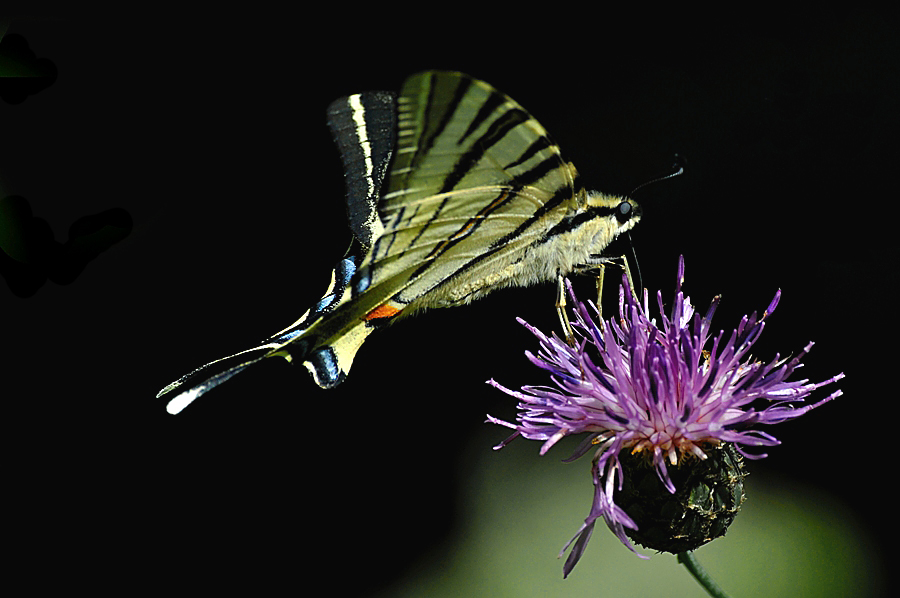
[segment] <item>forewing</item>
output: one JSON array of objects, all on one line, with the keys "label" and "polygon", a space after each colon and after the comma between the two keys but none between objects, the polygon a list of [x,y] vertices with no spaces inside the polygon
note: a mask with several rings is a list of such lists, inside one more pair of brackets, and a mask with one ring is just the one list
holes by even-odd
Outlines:
[{"label": "forewing", "polygon": [[574,209],[583,196],[574,167],[565,162],[544,128],[513,100],[488,85],[460,73],[426,72],[408,78],[398,99],[397,146],[379,212],[384,229],[363,264],[368,286],[389,282],[397,288],[396,302],[408,303],[459,274],[478,268],[501,252],[521,250]]}]

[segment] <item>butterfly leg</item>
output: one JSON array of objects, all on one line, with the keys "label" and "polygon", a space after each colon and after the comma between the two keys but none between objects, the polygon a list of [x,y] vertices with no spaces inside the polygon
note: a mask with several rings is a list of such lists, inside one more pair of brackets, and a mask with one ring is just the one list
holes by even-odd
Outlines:
[{"label": "butterfly leg", "polygon": [[[627,259],[624,255],[620,258],[623,263],[623,268],[625,272],[629,287],[631,291],[632,296],[637,303],[641,303],[632,277],[632,273]],[[640,274],[639,269],[637,274],[641,275]]]},{"label": "butterfly leg", "polygon": [[[602,321],[603,317],[602,312],[602,300],[603,288],[605,277],[605,264],[599,263],[594,266],[593,270],[597,292],[597,297],[596,304],[598,312],[598,318]],[[635,300],[638,301],[638,297],[635,288],[629,263],[624,255],[611,258],[605,258],[605,263],[613,263],[621,261],[621,266],[625,273],[631,293]]]},{"label": "butterfly leg", "polygon": [[567,302],[566,301],[566,292],[564,278],[561,274],[557,276],[557,287],[556,308],[561,325],[566,338],[567,343],[571,346],[575,346],[575,342],[573,330],[566,311]]},{"label": "butterfly leg", "polygon": [[597,295],[596,305],[598,310],[598,319],[602,321],[602,296],[605,273],[605,267],[603,264],[599,264],[598,268],[596,269],[595,280]]},{"label": "butterfly leg", "polygon": [[[629,263],[624,255],[610,258],[601,258],[580,270],[583,274],[589,272],[594,275],[597,294],[596,306],[599,320],[603,321],[602,308],[602,297],[605,278],[605,265],[621,261],[621,266],[625,273],[628,284],[635,301],[639,301],[635,288]],[[575,342],[573,330],[565,309],[567,304],[564,280],[563,276],[558,275],[557,284],[557,294],[556,307],[561,325],[568,343],[573,347]]]}]

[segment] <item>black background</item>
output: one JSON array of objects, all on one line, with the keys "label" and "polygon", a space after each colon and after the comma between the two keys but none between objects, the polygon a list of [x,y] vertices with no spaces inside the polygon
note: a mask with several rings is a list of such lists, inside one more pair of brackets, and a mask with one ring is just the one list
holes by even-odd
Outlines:
[{"label": "black background", "polygon": [[770,432],[783,441],[754,472],[777,471],[832,493],[859,513],[882,543],[894,529],[891,503],[879,498],[891,479],[895,417],[896,195],[898,48],[894,15],[866,12],[768,19],[777,26],[729,22],[706,30],[638,22],[632,29],[611,16],[582,15],[570,8],[557,15],[459,15],[433,29],[425,17],[371,16],[347,26],[320,15],[105,18],[13,18],[8,31],[56,68],[56,80],[18,103],[0,102],[0,197],[21,197],[59,245],[75,236],[69,227],[88,215],[129,234],[87,263],[43,279],[41,268],[13,272],[7,259],[1,286],[6,489],[27,532],[16,536],[24,569],[51,561],[66,579],[91,578],[98,567],[127,571],[143,586],[164,584],[190,571],[181,583],[255,588],[328,576],[335,589],[372,590],[409,571],[419,553],[453,529],[459,450],[487,413],[513,418],[513,400],[482,384],[491,376],[510,386],[545,382],[521,354],[536,345],[513,318],[519,316],[547,331],[554,329],[553,285],[500,292],[470,307],[421,315],[369,339],[344,386],[328,392],[316,388],[304,370],[277,363],[241,375],[175,417],[154,396],[159,388],[206,361],[232,353],[291,323],[319,297],[350,236],[343,222],[341,166],[323,119],[326,104],[342,95],[369,89],[397,89],[406,75],[427,68],[462,69],[511,95],[538,118],[578,168],[587,187],[622,194],[666,171],[675,153],[687,158],[686,175],[639,191],[645,217],[632,234],[645,286],[671,297],[678,255],[686,256],[686,291],[703,308],[717,292],[725,296],[714,323],[732,328],[743,314],[764,308],[779,287],[784,297],[754,353],[767,359],[817,341],[800,374],[817,381],[845,371],[842,398]]}]

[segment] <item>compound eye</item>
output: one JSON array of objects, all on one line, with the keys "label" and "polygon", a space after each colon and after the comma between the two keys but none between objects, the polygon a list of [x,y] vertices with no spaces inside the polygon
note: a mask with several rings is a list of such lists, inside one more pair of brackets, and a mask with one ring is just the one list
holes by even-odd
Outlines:
[{"label": "compound eye", "polygon": [[621,224],[627,221],[633,216],[633,208],[631,204],[627,201],[623,201],[617,206],[615,214],[617,219]]}]

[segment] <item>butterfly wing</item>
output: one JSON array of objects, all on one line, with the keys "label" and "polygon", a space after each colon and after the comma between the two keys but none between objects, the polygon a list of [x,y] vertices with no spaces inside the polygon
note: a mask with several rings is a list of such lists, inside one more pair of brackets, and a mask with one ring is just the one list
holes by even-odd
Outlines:
[{"label": "butterfly wing", "polygon": [[337,265],[327,294],[298,321],[252,349],[208,364],[166,387],[159,395],[175,395],[168,405],[173,414],[205,392],[265,358],[276,356],[305,364],[321,387],[332,388],[344,379],[360,346],[379,323],[422,308],[458,305],[501,286],[531,284],[571,270],[553,265],[560,255],[574,264],[571,247],[585,245],[580,238],[566,248],[558,242],[579,224],[611,209],[606,206],[591,207],[573,166],[565,162],[544,128],[517,103],[487,84],[460,73],[430,71],[407,78],[394,110],[394,94],[373,92],[346,97],[329,106],[329,121],[346,167],[348,220],[358,245]]},{"label": "butterfly wing", "polygon": [[396,288],[390,299],[397,310],[412,304],[417,308],[459,304],[488,289],[512,283],[506,279],[529,246],[578,207],[584,196],[574,167],[565,162],[544,128],[515,101],[490,86],[461,73],[431,71],[408,78],[398,99],[396,148],[386,190],[378,208],[383,229],[362,264],[362,274],[370,276],[368,287],[383,285]]}]

